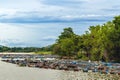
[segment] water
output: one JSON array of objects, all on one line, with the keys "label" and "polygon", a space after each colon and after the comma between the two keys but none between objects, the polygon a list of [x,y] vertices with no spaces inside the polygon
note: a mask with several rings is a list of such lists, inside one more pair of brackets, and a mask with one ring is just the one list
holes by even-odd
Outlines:
[{"label": "water", "polygon": [[113,76],[109,75],[94,73],[88,72],[90,73],[84,73],[81,71],[77,72],[71,71],[55,70],[47,69],[34,68],[24,67],[18,67],[17,65],[13,64],[0,61],[0,80],[109,80],[107,79],[112,80],[118,80],[120,79],[118,75]]}]

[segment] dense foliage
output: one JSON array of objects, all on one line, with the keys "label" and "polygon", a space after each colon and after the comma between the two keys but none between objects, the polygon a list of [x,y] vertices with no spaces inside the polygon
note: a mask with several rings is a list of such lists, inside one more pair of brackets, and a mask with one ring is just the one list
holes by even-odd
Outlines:
[{"label": "dense foliage", "polygon": [[116,16],[113,21],[106,22],[106,23],[102,25],[90,26],[88,31],[85,32],[85,34],[79,35],[75,34],[73,30],[69,27],[64,29],[63,31],[56,41],[55,44],[48,46],[40,48],[32,47],[24,47],[26,48],[18,47],[12,47],[12,48],[4,46],[0,46],[0,52],[29,52],[52,51],[52,53],[57,54],[61,56],[65,56],[69,58],[73,57],[85,60],[98,60],[109,61],[113,61],[120,62],[120,16]]},{"label": "dense foliage", "polygon": [[0,52],[37,52],[35,53],[43,51],[42,52],[46,51],[44,52],[48,51],[51,51],[52,49],[52,47],[51,46],[41,47],[43,48],[31,47],[12,47],[0,46]]},{"label": "dense foliage", "polygon": [[110,21],[102,25],[90,26],[89,31],[86,31],[85,34],[81,35],[78,35],[73,32],[72,28],[69,27],[64,29],[64,30],[58,38],[56,42],[53,46],[54,46],[53,51],[56,54],[60,54],[58,55],[64,56],[80,58],[86,60],[98,60],[111,61],[115,61],[119,62],[120,60],[120,16],[116,16],[113,21]]}]

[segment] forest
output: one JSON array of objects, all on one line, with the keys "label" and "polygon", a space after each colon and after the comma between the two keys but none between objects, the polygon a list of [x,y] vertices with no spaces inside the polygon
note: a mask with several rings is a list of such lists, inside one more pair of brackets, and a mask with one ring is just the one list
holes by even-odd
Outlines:
[{"label": "forest", "polygon": [[120,16],[116,16],[112,21],[109,21],[101,25],[91,26],[90,26],[88,31],[81,35],[75,34],[75,33],[71,27],[65,28],[63,30],[53,45],[48,46],[40,48],[32,47],[24,47],[26,48],[18,47],[12,47],[12,48],[4,46],[0,46],[0,52],[34,52],[47,51],[51,51],[52,53],[53,54],[63,56],[61,57],[65,56],[69,58],[74,57],[72,58],[86,60],[100,61],[98,60],[109,62],[107,61],[116,62],[120,62]]},{"label": "forest", "polygon": [[120,16],[116,16],[112,21],[109,21],[101,25],[91,26],[90,26],[88,31],[87,31],[83,34],[82,35],[78,35],[74,33],[71,27],[65,28],[64,29],[60,36],[58,38],[53,46],[53,53],[62,56],[72,57],[84,60],[92,60],[97,61],[99,60],[108,62],[109,61],[116,62],[120,62]]},{"label": "forest", "polygon": [[33,52],[38,53],[43,52],[41,53],[46,52],[52,51],[51,47],[48,46],[39,48],[37,47],[9,47],[0,45],[0,52]]}]

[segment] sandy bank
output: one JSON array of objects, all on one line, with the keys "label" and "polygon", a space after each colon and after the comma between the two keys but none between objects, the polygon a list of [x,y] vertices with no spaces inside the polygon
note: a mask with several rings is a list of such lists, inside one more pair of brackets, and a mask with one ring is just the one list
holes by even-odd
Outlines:
[{"label": "sandy bank", "polygon": [[34,52],[27,53],[21,52],[17,53],[19,52],[0,52],[0,54],[34,54]]}]

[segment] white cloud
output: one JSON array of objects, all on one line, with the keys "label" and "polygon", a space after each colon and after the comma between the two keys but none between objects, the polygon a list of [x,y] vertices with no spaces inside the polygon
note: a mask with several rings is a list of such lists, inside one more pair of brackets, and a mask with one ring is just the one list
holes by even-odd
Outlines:
[{"label": "white cloud", "polygon": [[[20,45],[19,43],[22,42],[21,45],[28,45],[40,46],[50,44],[54,42],[55,38],[59,35],[63,28],[68,27],[73,27],[76,33],[80,34],[84,32],[89,27],[84,27],[87,26],[104,23],[106,21],[107,21],[111,20],[113,16],[119,15],[120,11],[120,4],[119,6],[120,1],[118,0],[114,1],[114,0],[90,0],[0,0],[0,39],[1,39],[6,42],[8,42],[5,44],[8,45]],[[14,44],[14,40],[16,40]],[[18,44],[16,41],[18,40]],[[9,44],[7,44],[7,43],[9,42]],[[35,24],[30,24],[33,23]]]}]

